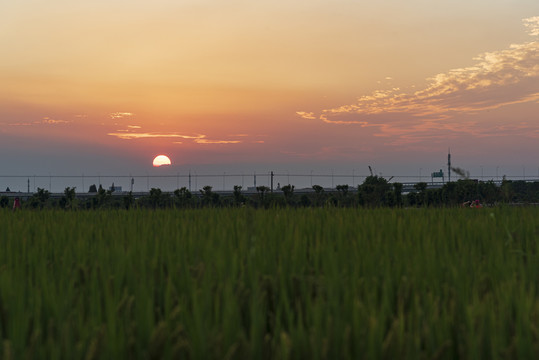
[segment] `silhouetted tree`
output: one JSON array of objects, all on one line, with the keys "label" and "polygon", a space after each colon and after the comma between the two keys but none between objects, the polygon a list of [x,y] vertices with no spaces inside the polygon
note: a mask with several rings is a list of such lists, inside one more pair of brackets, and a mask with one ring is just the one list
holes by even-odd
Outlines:
[{"label": "silhouetted tree", "polygon": [[161,201],[162,193],[161,189],[157,188],[151,188],[149,194],[149,198],[151,206],[155,209],[159,205]]},{"label": "silhouetted tree", "polygon": [[395,205],[399,207],[403,206],[403,200],[402,196],[403,184],[401,183],[395,182],[397,183],[393,183],[394,196],[395,200]]},{"label": "silhouetted tree", "polygon": [[322,186],[318,185],[313,185],[312,187],[315,192],[315,205],[319,206],[323,204],[324,190]]},{"label": "silhouetted tree", "polygon": [[502,182],[500,188],[502,200],[503,201],[507,203],[512,202],[514,197],[514,192],[512,186],[512,181],[510,180],[506,180],[505,175],[502,180]]},{"label": "silhouetted tree", "polygon": [[109,203],[112,196],[111,192],[110,191],[106,191],[100,184],[95,198],[96,202],[96,203],[93,204],[98,206],[96,207],[104,207]]},{"label": "silhouetted tree", "polygon": [[123,197],[123,204],[126,209],[130,209],[134,204],[134,198],[131,191],[127,194],[127,195]]},{"label": "silhouetted tree", "polygon": [[242,193],[242,186],[235,185],[234,188],[233,194],[234,200],[235,205],[238,206],[244,204],[246,199],[245,200],[245,196]]},{"label": "silhouetted tree", "polygon": [[28,202],[30,207],[34,208],[38,208],[42,209],[46,204],[50,196],[50,192],[46,190],[41,188],[38,188],[36,193],[30,198]]},{"label": "silhouetted tree", "polygon": [[259,200],[260,205],[265,206],[267,205],[267,194],[270,190],[270,188],[266,186],[257,186],[256,188]]},{"label": "silhouetted tree", "polygon": [[478,191],[480,199],[484,204],[493,205],[500,197],[500,190],[492,180],[485,182],[478,182]]},{"label": "silhouetted tree", "polygon": [[414,189],[417,191],[416,196],[416,205],[419,206],[423,206],[427,205],[427,194],[426,196],[427,183],[425,182],[419,182],[414,185]]},{"label": "silhouetted tree", "polygon": [[456,181],[456,190],[458,199],[460,203],[467,201],[471,201],[479,199],[478,188],[478,183],[476,180],[468,179],[461,180]]},{"label": "silhouetted tree", "polygon": [[521,202],[532,202],[537,199],[537,194],[538,188],[537,186],[538,182],[528,182],[520,180],[511,182],[511,186],[514,196],[514,201]]},{"label": "silhouetted tree", "polygon": [[349,185],[345,184],[343,185],[337,185],[336,188],[340,195],[344,198],[348,195],[349,189]]},{"label": "silhouetted tree", "polygon": [[293,199],[294,185],[291,185],[290,184],[283,186],[281,189],[283,193],[286,203],[290,205],[291,204],[293,203]]},{"label": "silhouetted tree", "polygon": [[456,182],[446,182],[448,183],[444,184],[441,190],[441,196],[443,204],[447,206],[456,206],[461,204],[461,202],[458,196],[457,186]]},{"label": "silhouetted tree", "polygon": [[72,209],[74,206],[74,204],[76,197],[75,191],[76,187],[70,188],[72,187],[66,187],[64,191],[64,195],[61,200],[61,204],[64,208],[68,209]]},{"label": "silhouetted tree", "polygon": [[371,175],[366,177],[363,183],[358,186],[358,200],[360,204],[366,206],[371,207],[388,206],[388,198],[389,194],[392,194],[391,190],[391,186],[386,179],[380,176],[375,175]]},{"label": "silhouetted tree", "polygon": [[174,195],[176,200],[176,203],[181,207],[189,207],[193,206],[193,202],[194,204],[192,193],[185,187],[181,187],[183,188],[177,189],[174,191]]},{"label": "silhouetted tree", "polygon": [[300,202],[301,206],[306,207],[307,207],[311,206],[312,203],[309,197],[307,194],[303,194],[300,199]]},{"label": "silhouetted tree", "polygon": [[219,200],[220,200],[219,194],[216,193],[212,191],[212,187],[210,186],[204,186],[202,190],[200,190],[200,191],[202,195],[202,204],[205,205],[210,205],[215,206],[219,204]]},{"label": "silhouetted tree", "polygon": [[348,206],[350,205],[349,192],[349,185],[345,184],[341,185],[337,185],[336,188],[339,194],[337,199],[336,200],[338,205],[343,206]]}]

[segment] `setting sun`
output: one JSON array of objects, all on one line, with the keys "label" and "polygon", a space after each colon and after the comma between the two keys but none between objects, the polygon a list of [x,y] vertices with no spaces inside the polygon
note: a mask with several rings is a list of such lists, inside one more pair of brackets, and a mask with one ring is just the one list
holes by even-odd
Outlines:
[{"label": "setting sun", "polygon": [[171,161],[169,157],[165,155],[159,155],[155,157],[153,161],[153,166],[155,167],[159,167],[165,165],[171,165]]}]

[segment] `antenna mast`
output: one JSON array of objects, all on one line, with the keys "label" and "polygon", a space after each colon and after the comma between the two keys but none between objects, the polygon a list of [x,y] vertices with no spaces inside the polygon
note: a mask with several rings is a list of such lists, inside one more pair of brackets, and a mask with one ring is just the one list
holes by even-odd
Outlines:
[{"label": "antenna mast", "polygon": [[451,159],[450,148],[448,148],[448,182],[451,182]]}]

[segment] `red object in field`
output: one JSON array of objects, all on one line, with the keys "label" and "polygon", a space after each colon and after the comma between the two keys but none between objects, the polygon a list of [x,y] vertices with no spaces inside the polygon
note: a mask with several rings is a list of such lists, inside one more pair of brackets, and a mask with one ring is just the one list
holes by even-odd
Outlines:
[{"label": "red object in field", "polygon": [[482,206],[479,201],[480,200],[475,200],[470,206],[470,207],[477,208],[482,208]]},{"label": "red object in field", "polygon": [[14,199],[13,210],[20,209],[21,207],[20,201],[18,197],[17,197]]}]

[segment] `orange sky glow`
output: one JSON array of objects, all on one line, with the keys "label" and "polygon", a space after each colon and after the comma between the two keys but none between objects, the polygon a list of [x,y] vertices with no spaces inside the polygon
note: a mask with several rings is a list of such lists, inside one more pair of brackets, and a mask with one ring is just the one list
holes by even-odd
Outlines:
[{"label": "orange sky glow", "polygon": [[0,129],[2,173],[12,174],[150,171],[154,154],[166,154],[172,159],[174,171],[197,168],[218,169],[292,169],[326,171],[335,168],[365,170],[370,163],[387,173],[417,173],[418,168],[434,170],[444,166],[449,146],[458,165],[476,172],[486,167],[491,174],[496,166],[518,173],[526,166],[531,174],[539,172],[539,1],[396,1],[313,0],[309,2],[269,1],[166,0],[146,1],[21,0],[0,5]]}]

